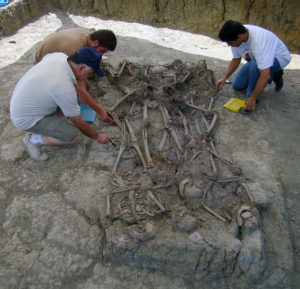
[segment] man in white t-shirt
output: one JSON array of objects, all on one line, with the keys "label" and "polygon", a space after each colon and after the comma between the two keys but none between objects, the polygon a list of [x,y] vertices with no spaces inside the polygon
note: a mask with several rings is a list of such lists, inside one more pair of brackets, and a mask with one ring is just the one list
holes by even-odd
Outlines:
[{"label": "man in white t-shirt", "polygon": [[222,88],[228,78],[238,67],[243,57],[247,62],[237,73],[233,81],[233,89],[240,91],[247,90],[247,97],[246,108],[241,110],[241,113],[248,114],[252,112],[259,101],[260,94],[268,83],[275,82],[275,90],[278,91],[283,87],[283,69],[290,62],[291,58],[288,48],[275,34],[268,30],[254,25],[243,25],[240,23],[229,19],[223,26],[219,33],[219,38],[224,42],[231,46],[233,57],[225,73],[222,78],[218,80],[216,86],[218,91]]},{"label": "man in white t-shirt", "polygon": [[[20,79],[15,88],[10,103],[10,116],[13,123],[16,127],[22,130],[32,132],[25,135],[23,142],[28,152],[33,159],[37,161],[45,161],[49,156],[40,149],[41,144],[50,145],[66,145],[76,143],[79,139],[80,135],[80,131],[99,143],[104,144],[108,143],[110,139],[109,135],[99,133],[83,120],[80,114],[80,108],[77,101],[77,81],[83,81],[93,76],[94,72],[101,77],[104,74],[100,68],[101,54],[97,50],[91,47],[84,47],[69,57],[65,54],[60,52],[49,54],[43,58],[43,60],[34,66]],[[66,119],[62,116],[68,117],[71,121],[71,123]]]}]

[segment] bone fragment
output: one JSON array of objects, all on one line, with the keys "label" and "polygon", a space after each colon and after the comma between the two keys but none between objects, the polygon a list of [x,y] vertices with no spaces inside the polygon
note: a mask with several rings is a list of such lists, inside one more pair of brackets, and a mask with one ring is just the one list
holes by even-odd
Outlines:
[{"label": "bone fragment", "polygon": [[207,120],[203,114],[201,112],[201,118],[203,122],[205,127],[206,127],[206,130],[208,130],[209,126],[209,124]]},{"label": "bone fragment", "polygon": [[112,111],[116,110],[114,109],[127,98],[131,95],[135,93],[137,91],[135,90],[132,91],[128,93],[119,100],[110,110]]},{"label": "bone fragment", "polygon": [[120,193],[125,192],[132,190],[138,189],[141,187],[138,185],[130,185],[132,186],[128,186],[122,187],[120,188],[110,192],[109,194],[111,195]]},{"label": "bone fragment", "polygon": [[129,133],[131,137],[132,145],[136,150],[138,154],[139,155],[143,165],[144,169],[144,171],[147,171],[147,168],[146,163],[140,149],[135,136],[134,131],[131,125],[126,117],[124,117],[124,119],[126,123]]},{"label": "bone fragment", "polygon": [[215,150],[215,146],[212,139],[210,141],[210,145],[213,152],[216,153],[217,153],[216,148]]},{"label": "bone fragment", "polygon": [[205,199],[208,193],[213,185],[213,182],[212,181],[208,181],[208,182],[205,188],[203,195],[203,199]]},{"label": "bone fragment", "polygon": [[239,210],[237,214],[237,222],[240,227],[243,226],[244,221],[243,220],[242,216],[241,216],[243,212],[250,211],[251,211],[251,208],[249,206],[243,205]]},{"label": "bone fragment", "polygon": [[179,185],[179,192],[182,198],[185,198],[185,194],[184,191],[186,184],[191,182],[192,181],[188,178],[187,178],[183,180],[182,180]]},{"label": "bone fragment", "polygon": [[198,120],[196,118],[195,123],[195,127],[198,134],[199,135],[203,134],[202,133]]},{"label": "bone fragment", "polygon": [[217,153],[211,150],[211,149],[207,150],[217,158],[225,163],[225,164],[230,165],[231,165],[231,162],[228,160],[227,160]]},{"label": "bone fragment", "polygon": [[158,107],[162,114],[163,119],[165,126],[165,128],[169,128],[169,119],[167,119],[166,112],[163,106],[161,105],[158,106]]},{"label": "bone fragment", "polygon": [[175,130],[171,127],[170,128],[170,133],[173,138],[175,142],[175,143],[180,151],[183,152],[183,149],[179,140],[179,138]]},{"label": "bone fragment", "polygon": [[245,183],[241,183],[241,184],[244,188],[247,194],[249,199],[250,199],[251,202],[254,202],[254,200],[252,195],[249,189]]},{"label": "bone fragment", "polygon": [[185,82],[189,76],[190,74],[190,72],[188,72],[181,82]]},{"label": "bone fragment", "polygon": [[119,150],[118,155],[113,168],[111,173],[114,174],[116,174],[119,163],[122,155],[125,149],[125,142],[126,138],[125,133],[125,123],[123,120],[122,125],[122,131],[121,142]]},{"label": "bone fragment", "polygon": [[144,145],[145,153],[148,167],[149,165],[150,167],[153,163],[149,149],[147,135],[147,131],[145,128],[142,130]]},{"label": "bone fragment", "polygon": [[158,201],[152,193],[151,191],[148,191],[148,194],[149,196],[156,204],[162,211],[165,211],[165,209],[163,205]]},{"label": "bone fragment", "polygon": [[214,103],[214,97],[211,97],[210,100],[210,102],[208,106],[208,110],[211,111]]},{"label": "bone fragment", "polygon": [[175,181],[172,181],[166,184],[158,185],[152,187],[153,191],[154,190],[162,188],[166,188],[175,184]]},{"label": "bone fragment", "polygon": [[215,125],[218,118],[218,117],[217,113],[214,113],[214,116],[212,121],[210,125],[207,129],[207,133],[210,134],[210,133],[213,129]]},{"label": "bone fragment", "polygon": [[116,73],[115,72],[111,66],[110,64],[106,63],[103,64],[103,69],[107,71],[111,74],[112,77],[116,77]]},{"label": "bone fragment", "polygon": [[187,136],[188,134],[187,117],[186,119],[185,115],[179,110],[178,110],[180,115],[182,118],[183,123],[184,127],[184,135]]},{"label": "bone fragment", "polygon": [[117,76],[120,77],[120,75],[121,75],[123,71],[125,66],[128,64],[127,60],[124,60],[121,67],[119,72]]},{"label": "bone fragment", "polygon": [[195,130],[192,124],[190,123],[188,124],[190,133],[193,138],[195,135]]},{"label": "bone fragment", "polygon": [[190,165],[194,159],[198,157],[197,156],[203,151],[199,151],[195,153],[194,154],[190,160],[189,163]]},{"label": "bone fragment", "polygon": [[214,211],[208,207],[202,202],[201,201],[202,206],[210,213],[220,220],[224,222],[226,222],[226,219],[225,219]]},{"label": "bone fragment", "polygon": [[118,187],[122,186],[113,180],[110,181],[112,185],[116,187]]},{"label": "bone fragment", "polygon": [[129,114],[133,114],[133,111],[135,107],[136,103],[137,102],[133,101],[130,109]]},{"label": "bone fragment", "polygon": [[119,127],[120,128],[122,129],[122,125],[121,122],[116,113],[114,113],[114,121]]},{"label": "bone fragment", "polygon": [[146,127],[147,125],[148,120],[147,105],[148,104],[144,103],[143,110],[143,126]]},{"label": "bone fragment", "polygon": [[106,207],[107,211],[106,215],[107,217],[111,217],[110,204],[110,196],[108,193],[106,196]]},{"label": "bone fragment", "polygon": [[160,152],[163,151],[164,146],[168,135],[168,131],[166,129],[163,133],[163,135],[160,143],[158,149]]},{"label": "bone fragment", "polygon": [[242,180],[238,177],[234,177],[225,179],[221,180],[218,180],[217,183],[224,183],[235,182],[239,182]]},{"label": "bone fragment", "polygon": [[208,110],[201,106],[196,106],[187,102],[184,102],[186,105],[198,110],[199,110],[206,113],[209,112]]},{"label": "bone fragment", "polygon": [[156,215],[154,214],[153,214],[147,211],[142,207],[141,210],[142,208],[143,213],[151,217],[154,217]]},{"label": "bone fragment", "polygon": [[125,149],[125,146],[122,142],[119,149],[118,155],[113,168],[111,172],[112,174],[116,174],[119,163],[122,155]]},{"label": "bone fragment", "polygon": [[163,115],[164,120],[165,122],[166,128],[170,128],[169,129],[170,133],[174,140],[176,145],[177,145],[178,148],[182,153],[183,149],[180,142],[179,138],[174,128],[170,127],[169,127],[170,117],[167,109],[165,108],[167,107],[160,106],[160,109]]},{"label": "bone fragment", "polygon": [[217,174],[217,170],[214,159],[211,153],[210,158],[210,160],[212,165],[213,171],[216,175]]}]

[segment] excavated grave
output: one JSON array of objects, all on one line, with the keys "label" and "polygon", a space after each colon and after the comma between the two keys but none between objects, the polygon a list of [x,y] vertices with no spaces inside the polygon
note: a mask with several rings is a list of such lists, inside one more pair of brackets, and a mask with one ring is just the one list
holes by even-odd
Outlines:
[{"label": "excavated grave", "polygon": [[199,279],[205,276],[214,278],[221,277],[239,276],[244,273],[253,281],[258,280],[265,269],[263,242],[259,213],[243,180],[240,169],[222,156],[215,149],[213,132],[219,116],[213,109],[215,93],[213,72],[207,69],[205,60],[196,64],[183,62],[179,60],[162,65],[152,66],[124,61],[115,66],[108,61],[102,64],[108,75],[105,79],[89,82],[89,91],[96,98],[100,93],[115,115],[113,142],[115,144],[114,163],[111,169],[110,185],[106,192],[106,212],[101,217],[101,222],[105,228],[106,244],[103,251],[104,258],[135,265],[192,275]]}]

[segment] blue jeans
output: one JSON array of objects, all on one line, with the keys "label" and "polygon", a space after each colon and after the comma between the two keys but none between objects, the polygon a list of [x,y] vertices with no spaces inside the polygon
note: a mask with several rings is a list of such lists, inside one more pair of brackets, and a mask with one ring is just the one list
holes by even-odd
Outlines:
[{"label": "blue jeans", "polygon": [[[233,89],[238,91],[242,91],[246,89],[247,89],[247,92],[246,97],[250,97],[256,86],[256,84],[260,75],[260,72],[257,66],[256,60],[253,58],[251,61],[246,63],[238,72],[234,78],[232,85]],[[271,77],[270,75],[269,83],[272,83],[273,73],[281,70],[281,68],[279,62],[277,58],[274,58],[274,62],[272,67],[270,67],[270,71]]]}]

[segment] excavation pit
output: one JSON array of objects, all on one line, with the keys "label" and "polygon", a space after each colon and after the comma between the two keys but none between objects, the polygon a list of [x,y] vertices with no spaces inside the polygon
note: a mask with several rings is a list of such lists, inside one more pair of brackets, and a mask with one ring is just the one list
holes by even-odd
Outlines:
[{"label": "excavation pit", "polygon": [[115,151],[111,151],[114,162],[111,168],[110,186],[106,192],[106,211],[102,216],[102,223],[105,229],[106,243],[103,253],[104,258],[144,267],[192,275],[199,279],[203,277],[220,278],[247,273],[248,278],[260,278],[265,264],[259,214],[239,168],[216,151],[213,136],[214,128],[218,120],[218,114],[213,108],[215,97],[214,75],[207,67],[205,61],[190,63],[178,60],[160,65],[144,65],[127,61],[112,64],[106,61],[102,65],[107,74],[106,80],[89,81],[90,92],[95,98],[100,97],[115,115],[115,121],[111,136],[116,146]]}]

